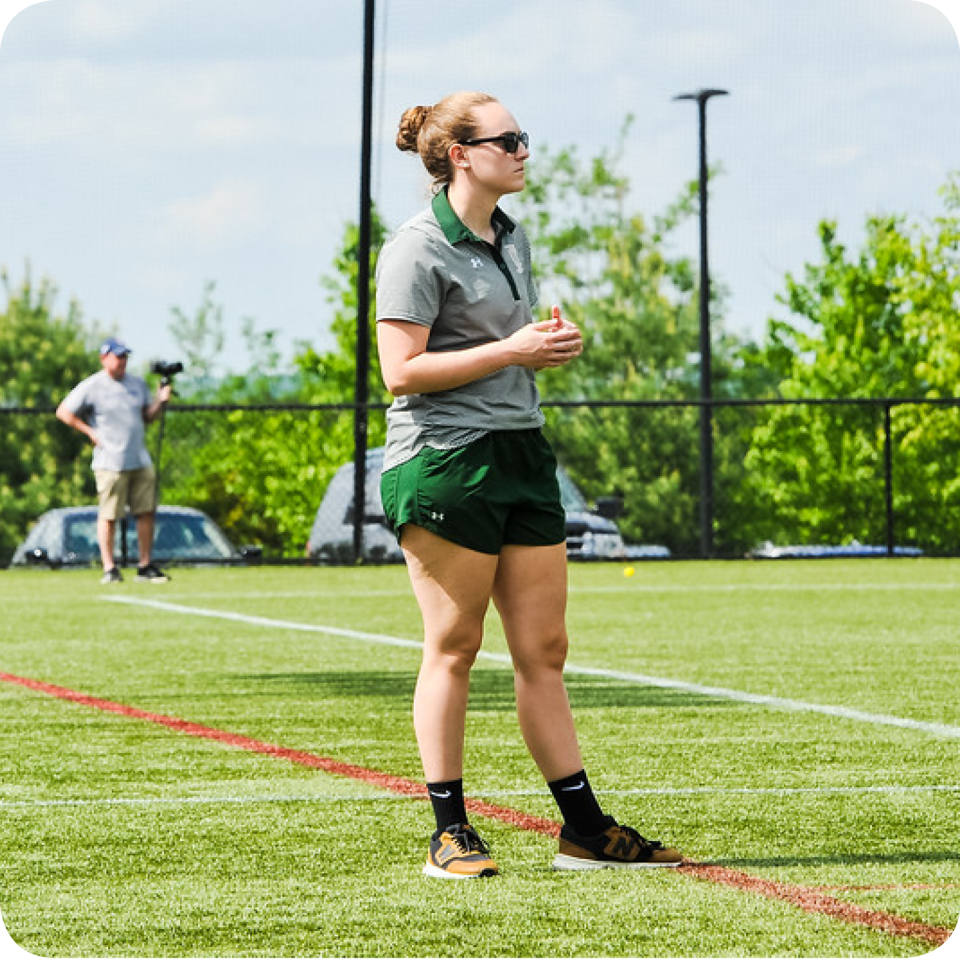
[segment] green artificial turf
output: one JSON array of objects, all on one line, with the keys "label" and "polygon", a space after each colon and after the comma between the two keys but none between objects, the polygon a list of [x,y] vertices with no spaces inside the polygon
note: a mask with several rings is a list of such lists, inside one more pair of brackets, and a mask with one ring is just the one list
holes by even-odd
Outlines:
[{"label": "green artificial turf", "polygon": [[[0,682],[0,914],[18,945],[43,956],[910,956],[931,951],[930,942],[884,932],[676,871],[563,874],[550,870],[556,840],[493,819],[474,818],[503,871],[496,879],[468,882],[428,881],[420,872],[433,819],[425,803],[358,781]],[[571,566],[569,687],[590,777],[609,812],[697,860],[824,894],[929,926],[953,929],[960,914],[960,628],[960,561],[837,561],[640,564],[629,577],[619,565]],[[174,569],[171,584],[100,587],[96,572],[0,572],[0,671],[76,690],[103,699],[419,782],[421,776],[409,708],[418,665],[419,617],[402,568],[264,569]],[[503,636],[491,615],[485,651],[474,670],[465,775],[467,793],[534,816],[556,819],[556,810],[519,736]],[[207,614],[109,601],[110,596],[178,605]],[[858,716],[838,716],[799,707],[807,704],[856,710]],[[795,707],[744,701],[741,692],[780,698]],[[915,721],[930,728],[884,724],[876,716]],[[300,631],[289,623],[345,632]]]}]

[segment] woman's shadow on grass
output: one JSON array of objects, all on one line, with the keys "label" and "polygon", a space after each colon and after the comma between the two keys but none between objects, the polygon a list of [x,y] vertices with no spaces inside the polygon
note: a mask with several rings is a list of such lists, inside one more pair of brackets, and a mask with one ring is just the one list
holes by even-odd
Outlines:
[{"label": "woman's shadow on grass", "polygon": [[[258,674],[246,678],[262,684],[273,692],[283,685],[302,693],[307,689],[315,691],[319,697],[356,699],[369,698],[409,700],[413,695],[416,679],[416,672],[377,670],[332,670],[319,672]],[[621,708],[653,708],[703,706],[736,706],[733,702],[692,693],[606,678],[572,674],[564,677],[574,710]],[[470,696],[470,709],[474,711],[513,711],[515,707],[513,672],[507,669],[489,669],[474,667],[471,673]]]}]

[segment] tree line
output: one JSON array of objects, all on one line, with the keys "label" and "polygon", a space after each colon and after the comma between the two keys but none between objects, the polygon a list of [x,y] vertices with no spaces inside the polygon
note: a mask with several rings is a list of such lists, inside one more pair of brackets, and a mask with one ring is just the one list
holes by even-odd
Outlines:
[{"label": "tree line", "polygon": [[[696,553],[698,473],[695,401],[699,394],[698,269],[689,257],[672,252],[677,231],[697,213],[696,183],[652,216],[633,209],[618,146],[584,159],[575,148],[542,149],[511,209],[528,227],[543,307],[557,301],[584,332],[585,352],[576,364],[539,374],[550,436],[562,460],[589,497],[622,495],[621,528],[629,541],[665,544],[680,556]],[[892,437],[897,472],[895,491],[899,538],[934,552],[955,553],[960,542],[960,413],[953,402],[960,396],[960,179],[953,174],[940,189],[941,209],[933,218],[888,214],[867,217],[858,249],[840,243],[836,222],[818,223],[819,255],[798,274],[787,274],[761,341],[731,331],[722,277],[711,277],[713,395],[721,402],[752,399],[861,400],[884,397],[942,402],[898,405]],[[220,377],[210,364],[224,343],[226,324],[211,281],[193,311],[172,308],[170,329],[183,350],[187,372],[178,379],[179,405],[168,414],[161,476],[164,502],[202,507],[238,542],[260,542],[268,556],[300,556],[316,509],[334,470],[354,456],[350,408],[306,409],[312,405],[351,404],[354,393],[358,230],[350,224],[323,284],[330,310],[331,348],[299,344],[291,365],[282,361],[275,332],[242,321],[250,368]],[[717,553],[736,556],[760,542],[831,544],[883,541],[884,422],[875,406],[776,405],[757,407],[729,404],[715,414]],[[0,320],[0,414],[5,441],[0,449],[0,563],[5,562],[33,519],[46,509],[95,500],[88,456],[81,437],[54,422],[11,410],[52,408],[75,383],[98,368],[97,345],[107,331],[85,320],[77,302],[58,310],[54,283],[27,273],[18,284],[2,273],[6,301]],[[387,403],[374,346],[371,357],[371,403]],[[390,229],[374,209],[372,267]],[[383,418],[372,416],[369,446],[383,442]],[[257,409],[205,410],[213,404],[256,405]],[[570,402],[617,404],[587,407]]]}]

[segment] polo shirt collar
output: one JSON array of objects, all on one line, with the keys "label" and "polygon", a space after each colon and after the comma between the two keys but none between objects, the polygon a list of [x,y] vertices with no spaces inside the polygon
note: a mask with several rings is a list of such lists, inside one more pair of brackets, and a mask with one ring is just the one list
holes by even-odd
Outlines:
[{"label": "polo shirt collar", "polygon": [[[464,241],[484,241],[479,237],[462,222],[453,209],[449,201],[447,192],[448,188],[444,186],[434,197],[432,201],[432,210],[448,241],[452,245]],[[497,206],[494,211],[492,217],[492,222],[498,237],[504,233],[512,233],[515,228],[515,222]]]}]

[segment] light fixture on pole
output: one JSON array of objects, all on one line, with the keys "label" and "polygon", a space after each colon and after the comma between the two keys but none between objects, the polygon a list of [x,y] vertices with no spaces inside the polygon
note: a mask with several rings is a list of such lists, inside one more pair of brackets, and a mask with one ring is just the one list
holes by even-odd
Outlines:
[{"label": "light fixture on pole", "polygon": [[727,95],[729,91],[717,89],[702,89],[694,93],[678,95],[674,100],[691,100],[697,102],[699,119],[699,210],[700,232],[700,288],[699,292],[700,340],[700,528],[701,557],[706,558],[713,556],[713,475],[712,390],[710,319],[710,288],[708,258],[708,233],[707,190],[708,172],[706,150],[706,104],[711,97]]}]

